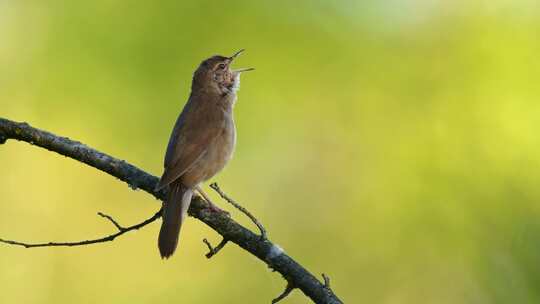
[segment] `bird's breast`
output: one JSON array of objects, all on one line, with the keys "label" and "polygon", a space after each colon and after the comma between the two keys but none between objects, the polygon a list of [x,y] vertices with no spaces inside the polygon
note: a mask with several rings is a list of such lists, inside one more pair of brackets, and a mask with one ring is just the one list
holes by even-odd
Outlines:
[{"label": "bird's breast", "polygon": [[232,117],[224,120],[220,131],[219,129],[219,134],[208,148],[203,158],[200,163],[204,168],[205,175],[203,179],[207,180],[222,170],[232,157],[235,148],[236,140],[236,132],[234,122]]}]

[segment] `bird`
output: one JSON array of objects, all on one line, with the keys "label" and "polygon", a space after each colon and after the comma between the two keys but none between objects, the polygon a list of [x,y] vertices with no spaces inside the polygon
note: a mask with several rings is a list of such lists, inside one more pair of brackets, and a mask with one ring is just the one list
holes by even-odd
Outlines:
[{"label": "bird", "polygon": [[231,63],[244,51],[243,49],[230,56],[215,55],[203,61],[198,67],[193,75],[190,94],[188,100],[176,121],[166,149],[164,161],[164,172],[154,190],[158,191],[168,188],[162,207],[162,222],[158,239],[158,247],[162,259],[168,259],[173,255],[178,245],[180,230],[188,211],[194,191],[199,192],[208,203],[213,211],[223,211],[213,204],[201,188],[201,184],[220,172],[231,159],[236,145],[236,129],[233,117],[233,109],[236,101],[240,83],[240,73],[255,69],[249,68],[231,70]]}]

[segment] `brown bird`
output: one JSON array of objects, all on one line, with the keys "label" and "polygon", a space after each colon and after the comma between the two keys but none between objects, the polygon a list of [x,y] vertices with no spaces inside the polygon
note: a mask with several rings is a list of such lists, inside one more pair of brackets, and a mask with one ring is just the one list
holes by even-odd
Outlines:
[{"label": "brown bird", "polygon": [[157,191],[169,186],[169,190],[164,201],[162,215],[163,220],[158,239],[158,246],[162,258],[168,258],[174,253],[178,243],[180,228],[187,214],[193,193],[196,189],[210,203],[214,210],[222,211],[211,203],[200,187],[201,183],[209,179],[222,170],[232,156],[235,147],[236,137],[235,125],[233,118],[233,107],[237,97],[236,93],[239,88],[240,76],[241,72],[252,70],[252,68],[234,70],[230,70],[230,64],[244,50],[240,50],[230,57],[216,55],[203,61],[194,73],[192,83],[190,96],[177,120],[168,143],[164,164],[164,172],[156,188]]}]

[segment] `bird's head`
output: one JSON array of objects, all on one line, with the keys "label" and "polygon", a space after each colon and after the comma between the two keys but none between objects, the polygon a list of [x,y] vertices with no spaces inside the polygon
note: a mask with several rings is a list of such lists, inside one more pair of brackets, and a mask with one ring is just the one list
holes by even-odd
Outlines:
[{"label": "bird's head", "polygon": [[231,70],[230,66],[236,57],[244,51],[243,49],[228,57],[217,55],[213,56],[203,61],[195,72],[193,77],[192,90],[202,90],[208,93],[214,93],[222,96],[236,92],[239,87],[239,79],[242,72],[253,70],[253,68],[248,68]]}]

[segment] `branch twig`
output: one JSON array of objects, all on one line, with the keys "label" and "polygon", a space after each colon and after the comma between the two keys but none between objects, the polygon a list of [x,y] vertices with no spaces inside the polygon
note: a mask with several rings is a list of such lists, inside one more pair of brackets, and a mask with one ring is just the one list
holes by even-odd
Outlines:
[{"label": "branch twig", "polygon": [[115,219],[108,215],[101,212],[98,212],[97,214],[102,217],[109,220],[119,231],[123,231],[127,228],[122,227]]},{"label": "branch twig", "polygon": [[[277,245],[268,240],[263,240],[257,235],[224,214],[208,211],[209,205],[198,196],[194,196],[188,211],[190,215],[203,222],[217,232],[224,238],[236,244],[265,263],[271,268],[278,272],[297,288],[316,303],[338,304],[343,302],[336,295],[304,267],[289,256]],[[34,128],[25,123],[20,123],[0,118],[0,144],[9,139],[24,141],[82,162],[111,175],[125,182],[133,189],[141,189],[149,193],[158,199],[163,200],[165,191],[155,192],[154,188],[158,182],[157,178],[126,162],[91,148],[79,142]],[[155,220],[160,216],[159,212],[144,222],[131,226],[130,231],[139,228]],[[4,240],[5,243],[22,246],[29,245],[45,246],[42,244],[29,244]],[[114,238],[128,231],[121,231],[105,238]],[[59,246],[72,246],[70,245],[55,245]]]},{"label": "branch twig", "polygon": [[258,219],[254,216],[245,208],[226,195],[220,188],[217,183],[213,183],[209,185],[213,189],[225,200],[247,216],[258,228],[261,234],[261,240],[265,241],[266,239],[267,241],[267,235],[266,231],[264,227]]},{"label": "branch twig", "polygon": [[127,227],[123,227],[118,224],[112,217],[99,212],[98,215],[102,216],[112,222],[117,228],[118,232],[100,238],[80,241],[70,242],[58,242],[36,243],[27,243],[18,241],[2,239],[0,237],[0,242],[12,245],[22,246],[26,248],[47,247],[58,247],[63,246],[67,247],[80,246],[101,243],[112,241],[118,237],[130,231],[137,230],[153,222],[158,219],[161,215],[161,210],[155,214],[151,217],[137,224]]}]

